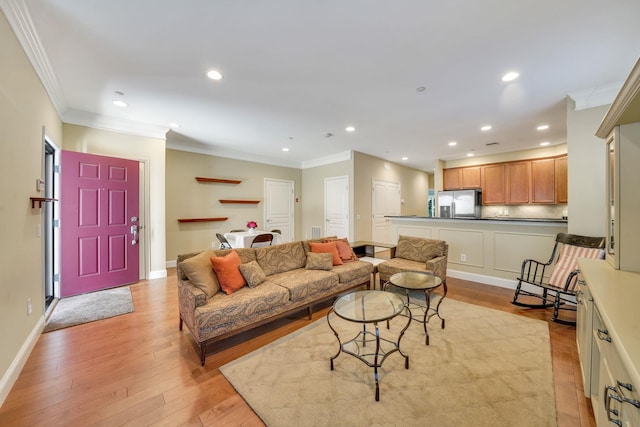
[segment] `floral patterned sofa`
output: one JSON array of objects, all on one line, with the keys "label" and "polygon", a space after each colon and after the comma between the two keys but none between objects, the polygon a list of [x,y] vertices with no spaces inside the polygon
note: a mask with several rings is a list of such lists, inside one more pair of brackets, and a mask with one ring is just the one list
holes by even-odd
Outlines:
[{"label": "floral patterned sofa", "polygon": [[394,257],[377,265],[381,287],[393,274],[404,271],[425,271],[433,273],[439,277],[445,283],[446,277],[448,254],[448,244],[444,241],[424,238],[405,236],[401,235],[398,240]]},{"label": "floral patterned sofa", "polygon": [[[178,255],[177,260],[177,275],[180,319],[180,330],[185,324],[199,347],[201,362],[204,366],[209,344],[268,322],[292,312],[307,308],[310,319],[313,304],[337,295],[347,290],[365,285],[369,288],[374,266],[370,263],[358,260],[352,253],[339,261],[345,261],[340,265],[332,265],[335,261],[331,254],[311,254],[310,245],[320,241],[300,241],[258,248],[247,248],[228,250],[214,250]],[[233,250],[240,258],[239,269],[247,279],[247,284],[230,294],[220,291],[218,279],[209,259],[229,255]]]}]

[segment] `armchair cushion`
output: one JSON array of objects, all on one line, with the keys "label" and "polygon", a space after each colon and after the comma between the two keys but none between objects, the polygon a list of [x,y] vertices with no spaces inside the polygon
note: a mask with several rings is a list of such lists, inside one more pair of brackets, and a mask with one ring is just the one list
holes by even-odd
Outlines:
[{"label": "armchair cushion", "polygon": [[397,257],[419,262],[426,262],[433,258],[440,257],[445,255],[446,242],[442,240],[437,240],[415,237],[405,236],[401,235],[399,237],[395,255]]},{"label": "armchair cushion", "polygon": [[601,258],[603,254],[603,250],[598,248],[587,248],[565,244],[561,248],[557,263],[553,266],[549,282],[550,285],[560,288],[564,288],[568,277],[571,272],[577,269],[577,258],[590,258],[594,259]]}]

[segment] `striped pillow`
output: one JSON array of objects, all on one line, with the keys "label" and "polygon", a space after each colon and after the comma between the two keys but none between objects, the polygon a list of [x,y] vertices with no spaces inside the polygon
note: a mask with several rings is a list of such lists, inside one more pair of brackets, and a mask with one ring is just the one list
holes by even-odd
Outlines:
[{"label": "striped pillow", "polygon": [[604,253],[602,249],[594,248],[587,248],[565,244],[562,245],[558,259],[556,263],[553,267],[551,275],[548,283],[559,288],[564,288],[568,277],[571,272],[577,269],[577,258],[591,258],[593,259],[602,258]]}]

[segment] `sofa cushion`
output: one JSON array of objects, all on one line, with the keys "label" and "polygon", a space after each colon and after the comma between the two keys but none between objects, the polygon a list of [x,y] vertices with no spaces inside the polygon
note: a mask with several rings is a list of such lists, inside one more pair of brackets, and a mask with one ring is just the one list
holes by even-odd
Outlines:
[{"label": "sofa cushion", "polygon": [[321,270],[330,271],[333,267],[333,255],[330,253],[319,253],[307,252],[307,259],[305,269],[312,270]]},{"label": "sofa cushion", "polygon": [[338,274],[330,271],[297,269],[270,276],[269,281],[277,284],[288,290],[290,295],[290,300],[294,302],[309,299],[316,295],[326,293],[327,290],[332,289],[338,285],[339,281]]},{"label": "sofa cushion", "polygon": [[224,256],[230,253],[231,251],[235,251],[238,255],[242,263],[248,263],[256,260],[256,256],[254,248],[237,248],[235,249],[219,249],[211,251],[217,256]]},{"label": "sofa cushion", "polygon": [[212,251],[205,251],[194,256],[184,260],[180,263],[180,267],[186,275],[191,284],[200,289],[210,298],[220,290],[220,285],[216,275],[214,272],[210,258],[214,255]]},{"label": "sofa cushion", "polygon": [[257,261],[267,276],[305,267],[306,261],[306,256],[301,242],[292,242],[276,245],[253,249]]},{"label": "sofa cushion", "polygon": [[396,258],[402,258],[423,263],[432,258],[443,256],[445,253],[446,242],[442,240],[437,240],[415,237],[406,236],[400,235],[398,241],[395,253]]},{"label": "sofa cushion", "polygon": [[260,266],[256,261],[252,261],[245,264],[239,264],[239,269],[242,275],[245,279],[249,287],[254,287],[262,283],[266,280],[266,276],[264,272]]},{"label": "sofa cushion", "polygon": [[343,265],[335,266],[332,271],[338,274],[340,283],[349,283],[358,280],[363,281],[370,280],[370,276],[374,270],[374,265],[371,263],[363,261],[357,261],[353,262],[345,263]]},{"label": "sofa cushion", "polygon": [[322,240],[324,242],[335,241],[338,253],[343,262],[346,263],[356,261],[359,259],[355,254],[347,238],[343,238],[339,239],[335,238],[327,238]]},{"label": "sofa cushion", "polygon": [[330,241],[332,242],[320,243],[311,242],[309,243],[311,250],[311,252],[316,253],[331,253],[333,256],[333,265],[342,265],[343,262],[338,253],[337,246],[335,241]]},{"label": "sofa cushion", "polygon": [[201,341],[241,328],[286,310],[289,302],[289,291],[267,280],[256,288],[244,287],[234,293],[230,296],[223,293],[216,294],[206,305],[195,308],[195,318],[197,322],[196,329]]},{"label": "sofa cushion", "polygon": [[212,265],[221,287],[224,292],[229,295],[241,288],[246,284],[246,282],[239,269],[241,262],[239,255],[233,250],[226,255],[219,257],[215,256],[210,258]]},{"label": "sofa cushion", "polygon": [[407,271],[411,271],[432,272],[426,268],[426,264],[423,262],[410,260],[402,258],[394,258],[381,263],[377,266],[380,278],[384,280],[388,280],[395,273]]}]

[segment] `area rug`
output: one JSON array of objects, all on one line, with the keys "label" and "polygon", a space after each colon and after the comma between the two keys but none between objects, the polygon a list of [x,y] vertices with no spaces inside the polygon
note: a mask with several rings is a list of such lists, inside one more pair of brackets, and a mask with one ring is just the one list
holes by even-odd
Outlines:
[{"label": "area rug", "polygon": [[116,316],[135,311],[132,299],[131,292],[129,287],[116,288],[79,295],[61,299],[56,306],[53,313],[43,331],[48,332]]},{"label": "area rug", "polygon": [[[340,354],[334,362],[334,371],[330,371],[330,358],[338,351],[338,344],[325,319],[321,319],[285,337],[223,366],[219,369],[261,419],[269,426],[513,426],[557,426],[554,388],[548,326],[546,322],[527,318],[445,298],[440,310],[446,321],[446,329],[441,329],[439,319],[433,317],[429,325],[430,345],[426,347],[423,326],[415,322],[408,329],[400,343],[401,348],[410,358],[409,370],[404,369],[404,358],[398,353],[390,354],[379,370],[380,401],[376,402],[373,369],[348,354]],[[332,325],[338,329],[341,337],[352,337],[357,331],[358,326],[338,318],[332,313]],[[403,317],[392,320],[390,331],[380,324],[380,336],[396,336],[406,321]]]}]

